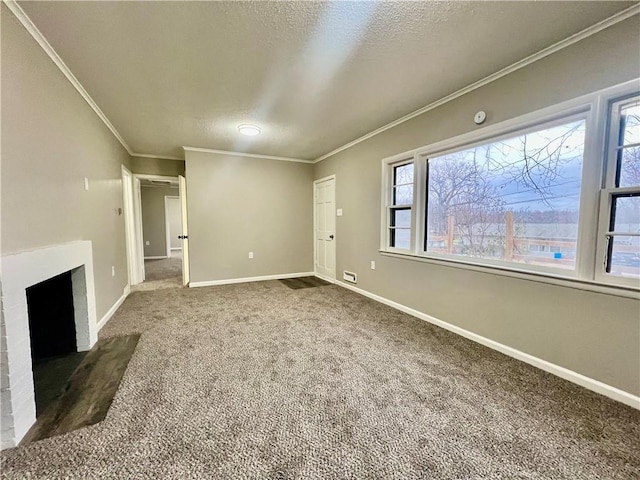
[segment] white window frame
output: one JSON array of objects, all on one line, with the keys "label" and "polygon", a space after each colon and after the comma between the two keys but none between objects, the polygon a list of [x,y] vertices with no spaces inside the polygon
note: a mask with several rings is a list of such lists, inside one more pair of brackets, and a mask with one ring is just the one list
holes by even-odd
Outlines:
[{"label": "white window frame", "polygon": [[597,237],[595,278],[597,282],[635,288],[640,288],[640,283],[638,279],[609,274],[605,271],[608,261],[608,244],[615,235],[632,236],[639,236],[631,234],[622,234],[610,230],[612,208],[615,197],[627,194],[640,194],[640,186],[628,187],[616,187],[617,161],[617,155],[619,148],[617,142],[620,126],[620,110],[625,106],[640,100],[640,92],[636,91],[634,95],[630,95],[610,103],[607,110],[609,121],[606,138],[605,163],[603,183],[604,187],[600,192],[598,237]]},{"label": "white window frame", "polygon": [[[407,254],[414,251],[416,243],[416,234],[415,230],[416,218],[415,202],[417,190],[417,179],[416,164],[413,156],[408,157],[401,155],[387,158],[383,163],[383,172],[382,176],[385,180],[383,184],[382,208],[384,213],[381,234],[381,250],[394,253]],[[413,197],[413,204],[409,205],[393,205],[394,176],[394,168],[409,164],[414,164]],[[392,210],[400,209],[411,208],[411,242],[409,249],[403,249],[391,246],[391,214]]]},{"label": "white window frame", "polygon": [[[640,93],[640,78],[629,82],[586,95],[509,120],[475,130],[471,132],[382,159],[382,196],[380,253],[431,263],[521,277],[554,283],[562,283],[603,286],[628,289],[635,298],[640,287],[636,279],[603,274],[603,247],[601,243],[608,232],[605,197],[611,198],[611,192],[602,189],[608,176],[604,169],[611,170],[607,142],[611,108],[614,102],[629,103],[629,98]],[[555,124],[568,123],[580,118],[586,119],[576,261],[574,270],[510,262],[499,260],[457,256],[424,251],[427,159],[538,130]],[[412,242],[410,250],[397,249],[389,245],[390,204],[392,199],[393,166],[414,161],[414,195],[412,209]]]},{"label": "white window frame", "polygon": [[[425,163],[425,168],[429,158],[434,158],[494,142],[519,136],[555,126],[573,122],[580,120],[585,120],[585,139],[588,133],[590,121],[589,108],[585,106],[576,112],[572,109],[568,112],[562,112],[549,118],[545,121],[535,122],[525,127],[510,130],[506,133],[443,151],[433,150],[425,150],[417,153],[421,163]],[[572,270],[549,266],[525,264],[501,260],[476,257],[469,257],[432,252],[428,252],[422,249],[417,254],[428,258],[490,266],[562,275],[568,277],[577,278],[577,266],[581,245],[577,241],[576,250],[576,268]],[[421,201],[422,205],[426,205],[426,188],[425,193]],[[421,215],[426,215],[423,207]],[[583,166],[583,177],[584,175],[584,164]]]}]

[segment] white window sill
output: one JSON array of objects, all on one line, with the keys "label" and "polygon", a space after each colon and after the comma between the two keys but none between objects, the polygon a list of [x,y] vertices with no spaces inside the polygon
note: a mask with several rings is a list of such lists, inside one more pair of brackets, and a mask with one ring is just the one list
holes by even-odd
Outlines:
[{"label": "white window sill", "polygon": [[535,272],[503,267],[482,265],[461,261],[445,259],[438,259],[406,253],[401,253],[379,250],[381,255],[400,259],[425,263],[429,263],[452,268],[456,268],[480,272],[495,275],[511,277],[531,281],[556,285],[564,287],[600,293],[622,297],[640,300],[640,288],[627,287],[623,286],[614,286],[597,282],[541,272]]}]

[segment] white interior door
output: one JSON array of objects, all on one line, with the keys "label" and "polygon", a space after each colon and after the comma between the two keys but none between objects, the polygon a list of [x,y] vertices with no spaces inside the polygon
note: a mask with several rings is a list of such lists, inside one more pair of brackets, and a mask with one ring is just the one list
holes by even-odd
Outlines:
[{"label": "white interior door", "polygon": [[138,263],[138,251],[136,243],[135,226],[133,179],[131,172],[122,165],[123,205],[125,228],[128,276],[130,285],[136,285],[142,281],[139,274]]},{"label": "white interior door", "polygon": [[315,272],[317,276],[324,277],[329,280],[335,280],[336,274],[335,219],[336,215],[335,208],[335,178],[334,176],[314,182],[314,220],[315,224],[314,228],[315,246]]},{"label": "white interior door", "polygon": [[189,244],[187,223],[188,225],[187,216],[187,201],[186,182],[185,177],[179,175],[179,193],[181,205],[182,221],[182,261],[183,285],[188,285],[190,280],[189,263]]}]

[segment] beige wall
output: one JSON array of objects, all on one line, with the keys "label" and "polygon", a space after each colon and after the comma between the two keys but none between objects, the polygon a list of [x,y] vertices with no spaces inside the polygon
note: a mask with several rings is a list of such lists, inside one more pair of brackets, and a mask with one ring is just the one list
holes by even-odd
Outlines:
[{"label": "beige wall", "polygon": [[[312,259],[312,166],[308,164],[241,157],[199,152],[186,152],[187,192],[191,282],[197,282],[292,273],[307,272],[313,270]],[[254,251],[254,260],[248,259],[248,251]]]},{"label": "beige wall", "polygon": [[185,169],[185,162],[181,160],[172,160],[153,158],[132,156],[131,161],[131,172],[138,174],[148,174],[168,176],[173,176],[184,175]]},{"label": "beige wall", "polygon": [[[639,20],[637,16],[529,66],[350,148],[315,165],[314,179],[336,173],[336,207],[344,209],[344,215],[337,218],[337,276],[345,269],[358,272],[358,287],[535,356],[634,394],[640,394],[640,303],[636,300],[458,268],[442,266],[380,255],[381,159],[405,151],[474,130],[473,114],[479,110],[487,111],[489,125],[640,76]],[[369,270],[370,260],[376,260],[377,270]]]},{"label": "beige wall", "polygon": [[[101,318],[119,298],[128,282],[123,216],[117,212],[122,206],[121,164],[129,165],[129,155],[63,75],[3,3],[1,9],[1,55],[2,153],[1,176],[2,198],[2,255],[9,253],[78,240],[91,240],[93,248],[97,318]],[[90,190],[84,191],[84,177],[89,179]],[[117,273],[112,276],[112,265]]]},{"label": "beige wall", "polygon": [[142,217],[143,230],[144,252],[144,257],[162,256],[166,256],[166,232],[165,209],[165,196],[178,196],[179,192],[178,188],[163,187],[149,187],[141,186],[141,193]]}]

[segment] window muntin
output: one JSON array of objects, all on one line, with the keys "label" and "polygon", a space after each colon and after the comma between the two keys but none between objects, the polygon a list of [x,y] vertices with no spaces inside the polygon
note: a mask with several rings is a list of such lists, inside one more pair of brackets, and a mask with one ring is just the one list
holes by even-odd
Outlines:
[{"label": "window muntin", "polygon": [[640,287],[640,102],[640,96],[611,103],[609,113],[609,153],[607,173],[604,183],[608,188],[603,189],[599,214],[601,218],[598,244],[600,258],[601,270],[596,270],[596,277],[606,282],[629,286]]},{"label": "window muntin", "polygon": [[393,191],[393,205],[411,205],[413,202],[414,163],[408,163],[406,164],[398,165],[393,167],[394,176]]},{"label": "window muntin", "polygon": [[534,131],[428,159],[425,252],[444,255],[574,270],[576,265],[577,236],[586,121],[582,118],[563,123],[539,128]]},{"label": "window muntin", "polygon": [[414,197],[414,165],[413,161],[404,161],[402,162],[390,165],[392,172],[391,196],[388,208],[388,246],[392,248],[403,250],[411,250],[412,224],[412,216]]}]

